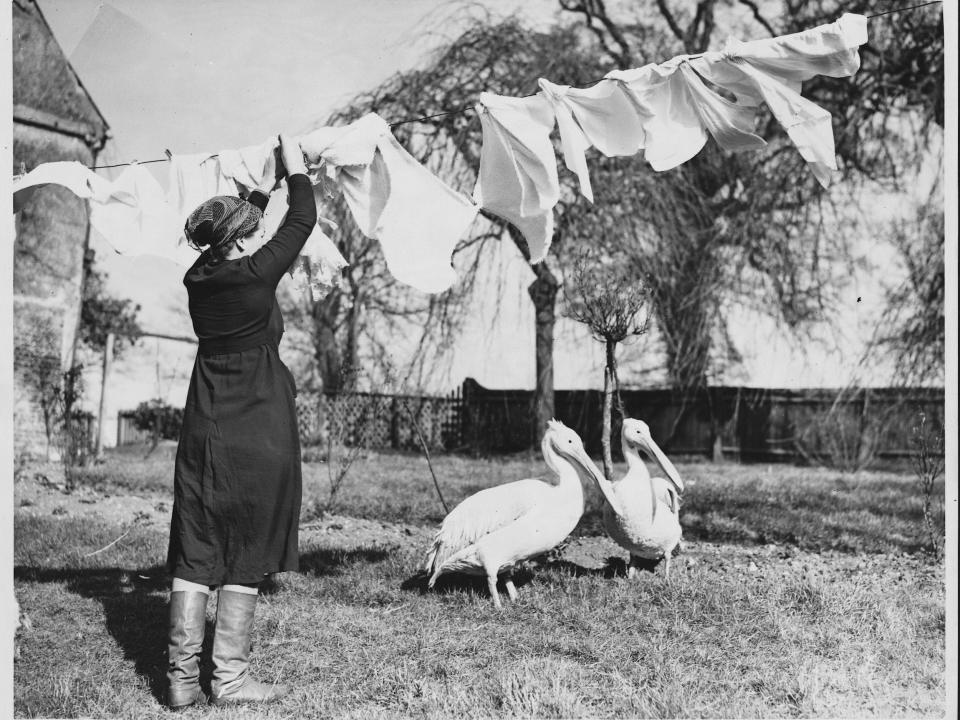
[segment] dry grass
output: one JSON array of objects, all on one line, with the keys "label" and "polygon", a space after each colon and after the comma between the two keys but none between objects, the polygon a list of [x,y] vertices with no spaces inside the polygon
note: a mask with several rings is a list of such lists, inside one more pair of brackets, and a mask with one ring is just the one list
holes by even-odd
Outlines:
[{"label": "dry grass", "polygon": [[[294,694],[256,717],[763,717],[942,716],[945,624],[942,567],[916,551],[923,543],[921,502],[909,476],[866,473],[853,477],[799,468],[679,465],[689,488],[684,514],[688,539],[671,585],[647,573],[633,583],[608,568],[595,570],[558,558],[542,562],[522,577],[521,601],[495,613],[481,585],[470,581],[447,583],[436,592],[424,593],[414,573],[430,527],[443,515],[422,457],[372,454],[359,460],[340,497],[339,513],[414,525],[406,541],[401,531],[378,540],[329,530],[305,532],[301,540],[302,573],[283,575],[262,601],[256,628],[254,670],[262,677],[284,677],[295,685]],[[31,626],[20,631],[15,672],[17,716],[161,717],[167,586],[161,568],[167,538],[161,527],[145,527],[101,554],[84,559],[82,550],[104,546],[120,534],[118,525],[68,516],[30,516],[20,512],[16,524],[16,591]],[[478,488],[540,471],[533,459],[479,460],[441,456],[434,464],[449,501],[457,501]],[[171,470],[169,448],[147,461],[117,453],[87,478],[109,492],[169,493]],[[321,494],[326,469],[309,464],[305,474],[306,507]],[[251,717],[243,713],[202,708],[185,712],[185,717]],[[595,516],[589,513],[579,531],[595,535]]]},{"label": "dry grass", "polygon": [[[685,538],[750,544],[787,543],[809,550],[835,549],[850,552],[919,552],[928,545],[923,524],[923,498],[911,471],[843,473],[822,468],[781,465],[677,463],[688,489],[684,496],[683,519]],[[357,458],[339,494],[334,512],[351,516],[425,525],[438,525],[444,515],[423,456],[411,453],[382,453],[370,451]],[[167,499],[172,495],[174,444],[166,442],[145,460],[143,447],[129,447],[109,455],[105,464],[80,472],[81,483],[107,492],[157,495]],[[480,459],[449,455],[433,457],[433,466],[449,506],[483,488],[514,479],[543,475],[546,469],[539,455],[524,454],[500,458]],[[327,499],[328,473],[324,463],[304,463],[304,521],[316,518]],[[592,486],[587,489],[587,511],[575,534],[601,534],[599,493]],[[617,464],[615,474],[625,473],[625,465]],[[942,477],[935,491],[943,494]]]}]

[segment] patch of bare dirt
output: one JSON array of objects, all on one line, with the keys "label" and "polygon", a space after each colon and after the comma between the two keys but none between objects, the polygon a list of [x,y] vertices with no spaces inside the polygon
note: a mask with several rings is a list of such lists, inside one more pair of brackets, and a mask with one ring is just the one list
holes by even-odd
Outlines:
[{"label": "patch of bare dirt", "polygon": [[[750,578],[786,574],[806,576],[813,580],[829,582],[830,578],[861,574],[880,575],[893,584],[915,581],[918,573],[943,580],[943,567],[921,554],[852,554],[829,550],[812,553],[786,544],[744,545],[684,541],[680,555],[673,559],[674,570],[684,573],[695,572],[700,567]],[[88,487],[68,488],[56,466],[50,466],[27,477],[18,478],[14,485],[14,507],[17,514],[65,519],[91,517],[126,526],[165,528],[169,526],[172,503],[170,497],[104,493]],[[373,520],[332,514],[301,525],[301,544],[333,547],[345,550],[406,548],[425,552],[437,528]],[[626,564],[629,554],[606,536],[571,537],[550,555],[554,559],[591,571]]]},{"label": "patch of bare dirt", "polygon": [[389,549],[406,546],[425,548],[432,540],[435,529],[400,523],[395,523],[330,514],[301,526],[301,542],[320,542],[348,550],[363,548],[376,548]]},{"label": "patch of bare dirt", "polygon": [[52,464],[14,482],[14,513],[29,516],[40,516],[64,519],[75,518],[95,518],[122,525],[127,525],[135,522],[141,525],[169,525],[173,502],[169,498],[138,495],[105,493],[86,486],[71,487],[65,482],[62,470]]}]

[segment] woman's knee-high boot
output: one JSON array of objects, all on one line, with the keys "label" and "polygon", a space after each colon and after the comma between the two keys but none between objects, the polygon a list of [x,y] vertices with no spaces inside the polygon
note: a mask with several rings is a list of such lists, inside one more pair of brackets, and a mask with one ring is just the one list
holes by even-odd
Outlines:
[{"label": "woman's knee-high boot", "polygon": [[211,686],[211,702],[217,705],[250,702],[270,702],[288,693],[287,685],[260,683],[249,675],[249,659],[252,629],[258,595],[227,591],[221,589],[219,595],[212,656],[214,664],[213,678]]},{"label": "woman's knee-high boot", "polygon": [[203,699],[199,683],[199,662],[205,631],[206,611],[208,595],[204,592],[184,591],[175,591],[170,594],[170,604],[168,660],[168,680],[167,703],[173,709],[185,708]]}]

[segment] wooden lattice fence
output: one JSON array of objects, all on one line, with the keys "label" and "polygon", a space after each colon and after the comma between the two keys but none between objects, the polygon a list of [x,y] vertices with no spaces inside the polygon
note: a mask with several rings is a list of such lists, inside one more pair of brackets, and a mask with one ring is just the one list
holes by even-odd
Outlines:
[{"label": "wooden lattice fence", "polygon": [[298,417],[302,442],[308,446],[324,446],[328,444],[380,449],[417,450],[421,447],[419,435],[430,450],[454,450],[462,444],[460,391],[444,396],[397,395],[361,392],[301,394],[297,399]]},{"label": "wooden lattice fence", "polygon": [[[913,457],[912,432],[922,412],[933,427],[943,431],[944,395],[943,388],[799,389],[773,389],[734,387],[712,387],[687,398],[669,389],[643,390],[624,389],[621,394],[627,416],[646,420],[659,444],[670,454],[712,456],[718,449],[726,459],[772,462],[822,462],[845,468],[861,466],[873,459],[894,460]],[[463,386],[463,445],[480,454],[515,453],[533,447],[544,429],[534,427],[533,392],[526,390],[488,389],[468,377]],[[580,434],[589,453],[595,456],[601,452],[602,394],[599,390],[559,390],[555,392],[555,416]],[[614,412],[613,438],[618,438],[620,420]],[[619,460],[619,441],[613,444],[613,456]]]}]

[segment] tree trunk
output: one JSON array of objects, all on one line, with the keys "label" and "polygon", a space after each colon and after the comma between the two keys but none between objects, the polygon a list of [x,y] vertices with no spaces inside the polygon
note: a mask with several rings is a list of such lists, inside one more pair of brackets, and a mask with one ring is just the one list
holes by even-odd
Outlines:
[{"label": "tree trunk", "polygon": [[324,392],[335,392],[341,389],[342,383],[342,372],[339,348],[336,335],[336,324],[340,303],[340,297],[338,291],[333,291],[314,305],[312,312],[314,324],[314,352]]},{"label": "tree trunk", "polygon": [[533,302],[535,310],[535,338],[536,380],[533,403],[533,417],[534,421],[532,443],[536,445],[544,433],[548,421],[555,416],[554,380],[553,373],[553,354],[556,298],[559,290],[559,283],[544,261],[530,267],[536,275],[536,279],[528,288],[528,292]]},{"label": "tree trunk", "polygon": [[614,354],[616,343],[610,340],[606,340],[606,363],[604,371],[604,384],[602,430],[602,437],[603,469],[607,480],[613,481],[613,465],[611,445],[612,421],[612,413],[614,386],[615,360]]},{"label": "tree trunk", "polygon": [[360,379],[358,375],[359,368],[359,317],[360,311],[358,302],[356,297],[345,317],[346,335],[343,351],[341,358],[341,371],[349,375],[350,389],[357,390]]}]

